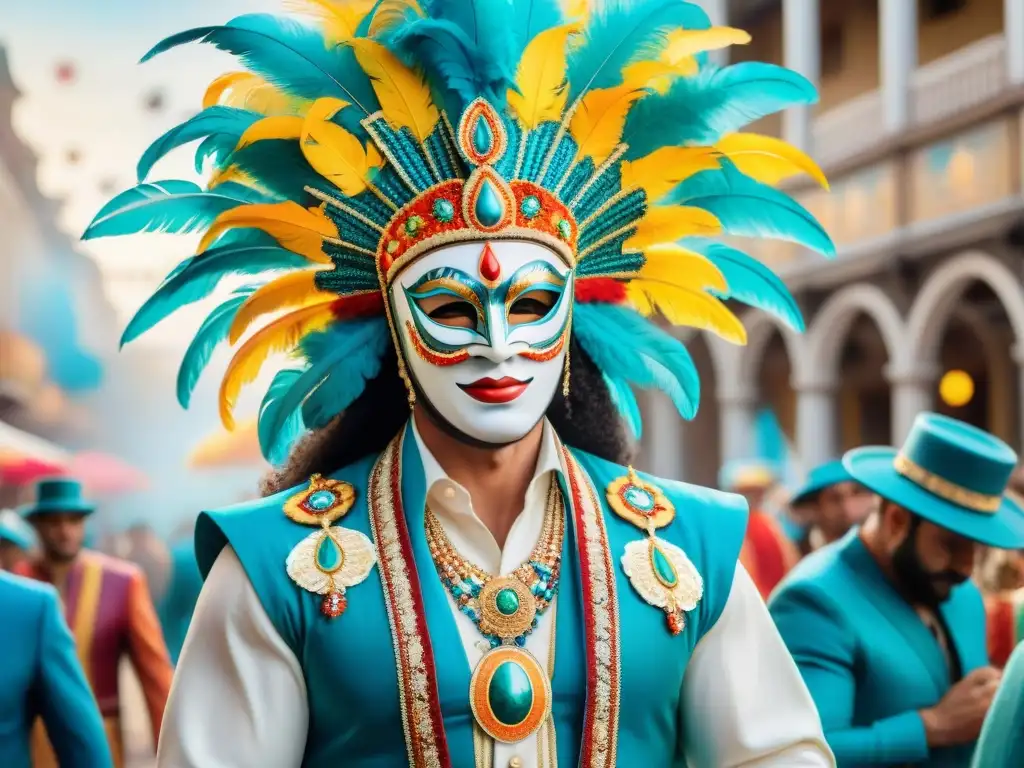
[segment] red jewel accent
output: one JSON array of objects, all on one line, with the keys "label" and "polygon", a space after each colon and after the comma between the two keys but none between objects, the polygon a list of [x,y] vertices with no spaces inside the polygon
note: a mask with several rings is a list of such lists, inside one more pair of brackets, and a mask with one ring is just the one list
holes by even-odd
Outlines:
[{"label": "red jewel accent", "polygon": [[324,596],[320,608],[322,614],[328,618],[337,618],[343,614],[347,605],[347,600],[345,596],[338,592],[332,592]]},{"label": "red jewel accent", "polygon": [[479,267],[480,274],[486,280],[491,282],[495,281],[500,277],[501,271],[501,266],[490,244],[486,243],[482,252]]},{"label": "red jewel accent", "polygon": [[683,627],[683,623],[678,613],[673,612],[667,614],[667,619],[668,627],[672,635],[679,635],[682,631]]}]

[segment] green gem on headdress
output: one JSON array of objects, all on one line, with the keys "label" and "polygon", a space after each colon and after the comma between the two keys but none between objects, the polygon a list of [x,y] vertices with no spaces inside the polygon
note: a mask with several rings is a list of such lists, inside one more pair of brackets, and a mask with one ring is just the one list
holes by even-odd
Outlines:
[{"label": "green gem on headdress", "polygon": [[533,195],[531,195],[524,198],[521,203],[520,206],[521,213],[528,219],[533,219],[541,212],[541,204],[538,198]]},{"label": "green gem on headdress", "polygon": [[556,224],[559,236],[564,240],[569,240],[572,234],[571,223],[562,217]]},{"label": "green gem on headdress", "polygon": [[410,217],[405,221],[404,228],[405,233],[410,237],[416,237],[422,229],[424,224],[422,217],[414,215]]},{"label": "green gem on headdress", "polygon": [[443,198],[435,201],[432,208],[433,215],[438,221],[445,224],[449,223],[454,219],[455,211],[454,205],[448,200]]}]

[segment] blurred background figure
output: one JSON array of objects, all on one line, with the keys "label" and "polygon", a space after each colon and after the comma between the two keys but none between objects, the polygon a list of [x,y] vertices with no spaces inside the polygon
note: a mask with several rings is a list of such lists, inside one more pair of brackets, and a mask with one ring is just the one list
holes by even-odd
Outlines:
[{"label": "blurred background figure", "polygon": [[811,469],[805,484],[790,498],[790,506],[798,510],[795,516],[805,522],[806,526],[804,534],[799,543],[800,553],[804,555],[842,538],[848,530],[864,521],[875,503],[873,494],[853,479],[843,465],[842,460],[834,460]]},{"label": "blurred background figure", "polygon": [[840,765],[891,765],[968,766],[978,735],[1001,676],[988,662],[984,607],[979,589],[970,579],[981,546],[1024,547],[1024,510],[1004,493],[1017,455],[998,438],[958,421],[929,412],[918,416],[903,448],[867,447],[847,452],[842,462],[851,477],[878,496],[877,506],[861,527],[852,529],[839,543],[822,549],[804,559],[772,597],[770,611],[817,704],[826,735]]},{"label": "blurred background figure", "polygon": [[[1010,654],[1018,644],[1024,640],[1024,550],[988,549],[980,558],[977,577],[979,583],[986,595],[989,652],[993,664],[1001,667],[1006,664]],[[1019,465],[1011,480],[1009,493],[1024,507],[1024,470]]]},{"label": "blurred background figure", "polygon": [[158,610],[172,663],[176,663],[186,636],[202,585],[202,579],[196,558],[194,546],[194,521],[182,525],[170,538],[170,571],[169,586]]},{"label": "blurred background figure", "polygon": [[15,511],[3,508],[0,512],[0,571],[12,571],[30,555],[35,543],[35,537],[31,528]]},{"label": "blurred background figure", "polygon": [[[83,548],[86,518],[94,512],[96,506],[83,497],[81,483],[68,477],[39,481],[35,499],[22,512],[35,528],[39,542],[38,556],[19,565],[18,574],[52,584],[61,596],[68,625],[72,628],[79,658],[91,685],[103,719],[115,766],[125,766],[121,708],[120,663],[124,655],[130,659],[144,690],[155,744],[173,674],[157,617],[142,572],[132,564]],[[34,768],[47,768],[58,764],[41,725],[34,738]]]},{"label": "blurred background figure", "polygon": [[1024,643],[1020,643],[1010,657],[1001,684],[984,723],[971,768],[986,768],[990,766],[1024,766]]},{"label": "blurred background figure", "polygon": [[784,531],[776,516],[765,511],[765,502],[778,486],[775,470],[765,462],[750,460],[740,460],[724,466],[720,478],[720,489],[742,495],[746,498],[750,512],[746,536],[739,560],[750,574],[762,597],[767,598],[775,587],[799,559],[796,547]]}]

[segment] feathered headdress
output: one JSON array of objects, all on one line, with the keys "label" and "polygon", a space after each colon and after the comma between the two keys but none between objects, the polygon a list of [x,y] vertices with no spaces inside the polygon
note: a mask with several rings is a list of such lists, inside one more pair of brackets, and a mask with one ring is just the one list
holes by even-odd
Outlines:
[{"label": "feathered headdress", "polygon": [[[758,62],[715,68],[703,52],[749,41],[741,30],[712,27],[700,7],[680,0],[608,0],[595,4],[534,0],[300,0],[317,24],[253,14],[171,36],[148,52],[142,61],[187,42],[207,42],[238,57],[249,70],[220,76],[206,92],[203,111],[159,138],[138,163],[139,183],[99,211],[85,238],[153,231],[204,232],[198,252],[174,269],[128,325],[122,343],[138,337],[181,306],[203,299],[229,274],[264,275],[212,311],[188,349],[178,377],[178,399],[186,408],[196,382],[218,343],[237,343],[262,318],[274,316],[241,344],[221,385],[221,416],[229,428],[238,394],[272,353],[292,352],[297,365],[279,373],[260,407],[259,432],[264,454],[276,463],[303,430],[320,428],[350,404],[378,372],[390,339],[387,285],[402,265],[444,242],[498,238],[532,239],[560,253],[576,270],[572,333],[601,370],[614,402],[637,434],[640,415],[631,387],[660,387],[686,418],[694,416],[699,398],[699,379],[684,346],[650,320],[655,315],[744,343],[744,327],[722,301],[731,299],[765,309],[799,331],[801,314],[780,279],[748,255],[711,239],[721,234],[783,238],[831,256],[829,236],[803,207],[770,185],[801,172],[825,182],[813,160],[775,138],[735,132],[755,119],[817,98],[813,86],[793,71]],[[169,151],[199,139],[195,167],[213,166],[205,189],[181,180],[145,182],[153,165]]]}]

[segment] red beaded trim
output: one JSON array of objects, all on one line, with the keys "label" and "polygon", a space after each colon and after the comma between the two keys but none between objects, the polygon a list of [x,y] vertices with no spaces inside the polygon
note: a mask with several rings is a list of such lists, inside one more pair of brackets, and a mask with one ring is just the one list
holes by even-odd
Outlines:
[{"label": "red beaded trim", "polygon": [[465,361],[470,357],[469,353],[465,350],[445,354],[436,352],[428,348],[414,325],[411,321],[406,321],[406,331],[416,353],[421,359],[430,364],[443,367],[457,364]]},{"label": "red beaded trim", "polygon": [[[614,574],[602,509],[588,479],[569,451],[562,448],[571,491],[584,594],[583,600],[586,640],[587,690],[583,736],[579,765],[583,768],[612,768],[616,765],[617,735],[620,705],[621,681],[618,610]],[[582,490],[584,483],[587,487],[586,499]]]},{"label": "red beaded trim", "polygon": [[546,349],[537,351],[527,351],[519,353],[521,356],[532,361],[541,362],[546,362],[552,360],[560,354],[565,344],[566,335],[564,333],[556,342]]}]

